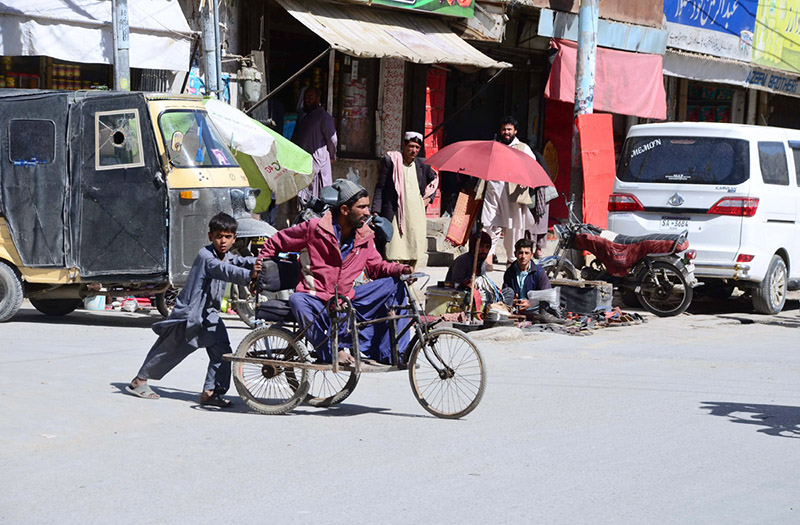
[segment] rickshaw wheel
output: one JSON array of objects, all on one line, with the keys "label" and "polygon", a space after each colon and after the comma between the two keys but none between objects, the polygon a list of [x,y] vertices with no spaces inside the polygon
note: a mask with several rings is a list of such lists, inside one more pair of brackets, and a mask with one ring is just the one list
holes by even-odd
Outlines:
[{"label": "rickshaw wheel", "polygon": [[256,411],[267,414],[281,414],[291,411],[305,398],[309,388],[308,370],[291,367],[291,363],[308,362],[308,355],[304,347],[293,342],[293,336],[282,328],[270,326],[256,329],[249,333],[238,346],[235,355],[241,357],[262,358],[287,362],[285,366],[234,361],[232,364],[234,384],[240,396],[250,408]]},{"label": "rickshaw wheel", "polygon": [[[451,328],[438,328],[430,331],[422,341],[417,342],[411,353],[408,363],[409,378],[414,395],[423,408],[439,418],[455,419],[465,416],[475,409],[481,400],[485,389],[486,375],[482,358],[474,342],[464,332]],[[430,361],[423,348],[423,342],[427,348]]]},{"label": "rickshaw wheel", "polygon": [[335,375],[332,371],[317,371],[309,370],[309,391],[305,398],[305,402],[310,405],[316,407],[328,407],[342,402],[352,393],[358,382],[360,375],[354,371],[341,371]]}]

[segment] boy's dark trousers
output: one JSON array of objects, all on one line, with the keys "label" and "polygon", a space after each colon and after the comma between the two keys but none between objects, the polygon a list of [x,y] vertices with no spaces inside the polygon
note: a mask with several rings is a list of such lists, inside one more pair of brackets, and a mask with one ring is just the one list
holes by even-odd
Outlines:
[{"label": "boy's dark trousers", "polygon": [[196,345],[186,341],[185,334],[186,322],[178,323],[169,327],[161,334],[148,353],[137,375],[140,379],[161,379],[184,359],[200,347],[205,347],[210,358],[203,390],[211,390],[220,395],[226,393],[230,387],[231,369],[231,363],[222,360],[222,355],[232,352],[226,328],[220,319],[216,325],[204,328],[198,337]]}]

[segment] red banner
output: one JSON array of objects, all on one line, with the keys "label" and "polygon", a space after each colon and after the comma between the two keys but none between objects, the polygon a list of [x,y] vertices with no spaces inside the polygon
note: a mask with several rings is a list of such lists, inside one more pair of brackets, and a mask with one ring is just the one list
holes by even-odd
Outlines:
[{"label": "red banner", "polygon": [[583,194],[583,212],[584,222],[596,225],[601,228],[606,228],[608,212],[608,199],[612,191],[615,175],[615,153],[614,149],[612,115],[608,114],[586,114],[577,116],[577,127],[579,132],[584,189]]}]

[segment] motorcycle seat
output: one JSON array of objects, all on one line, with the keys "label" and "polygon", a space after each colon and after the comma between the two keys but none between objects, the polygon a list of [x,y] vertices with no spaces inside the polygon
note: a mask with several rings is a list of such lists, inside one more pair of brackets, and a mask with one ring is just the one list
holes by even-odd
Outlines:
[{"label": "motorcycle seat", "polygon": [[[596,256],[599,261],[603,263],[610,275],[620,277],[624,276],[641,260],[647,255],[676,253],[687,249],[689,245],[685,238],[682,234],[657,234],[633,237],[618,235],[613,241],[600,235],[578,234],[575,239],[576,248],[588,251]],[[624,239],[635,241],[625,243],[619,241],[620,237]]]},{"label": "motorcycle seat", "polygon": [[667,241],[680,244],[682,241],[683,233],[659,233],[657,234],[650,234],[638,236],[631,236],[618,234],[612,241],[619,244],[628,245],[649,241]]}]

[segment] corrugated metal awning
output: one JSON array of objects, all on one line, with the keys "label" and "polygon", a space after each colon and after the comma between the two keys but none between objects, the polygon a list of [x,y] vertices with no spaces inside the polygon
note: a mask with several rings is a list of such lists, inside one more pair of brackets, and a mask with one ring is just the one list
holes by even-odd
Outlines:
[{"label": "corrugated metal awning", "polygon": [[[113,64],[113,48],[111,2],[107,0],[84,0],[80,2],[68,0],[1,0],[0,5],[0,56],[47,56],[62,60],[84,63]],[[130,40],[130,66],[138,68],[188,71],[192,38],[192,32],[177,2],[165,0],[129,0],[128,5]]]},{"label": "corrugated metal awning", "polygon": [[485,55],[460,38],[443,23],[433,18],[361,6],[346,6],[306,0],[277,0],[290,14],[313,32],[328,42],[333,49],[355,57],[370,58],[393,57],[416,63],[433,64],[438,63],[475,66],[489,68],[507,68],[512,64],[496,61]]},{"label": "corrugated metal awning", "polygon": [[665,75],[701,81],[725,84],[750,88],[793,97],[800,97],[800,76],[789,72],[763,68],[751,63],[672,49],[668,49],[664,56],[663,63],[663,71]]}]

